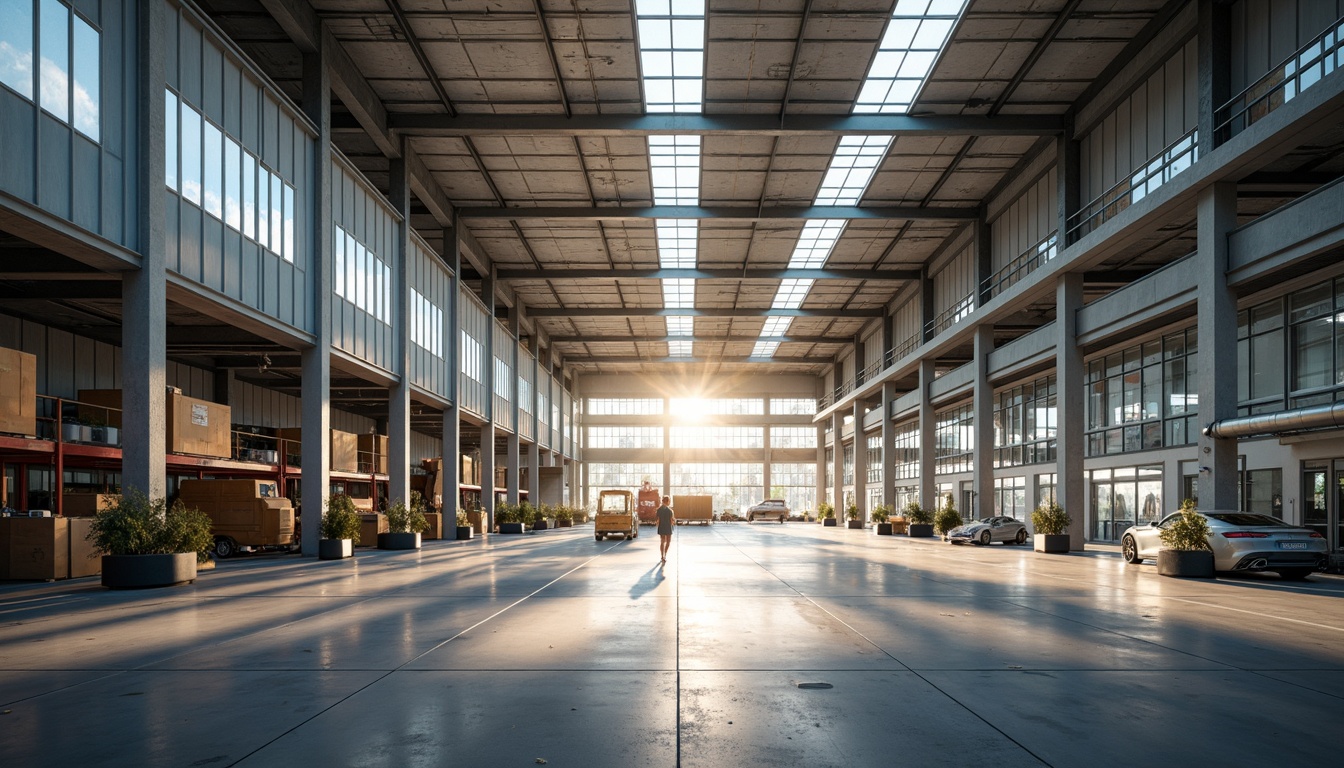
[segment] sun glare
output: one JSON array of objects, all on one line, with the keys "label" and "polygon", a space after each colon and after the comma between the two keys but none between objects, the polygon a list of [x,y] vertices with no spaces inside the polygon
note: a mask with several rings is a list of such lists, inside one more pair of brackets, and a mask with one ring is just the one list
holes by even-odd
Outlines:
[{"label": "sun glare", "polygon": [[710,415],[709,404],[702,398],[674,398],[672,405],[672,410],[678,421],[685,423],[704,423]]}]

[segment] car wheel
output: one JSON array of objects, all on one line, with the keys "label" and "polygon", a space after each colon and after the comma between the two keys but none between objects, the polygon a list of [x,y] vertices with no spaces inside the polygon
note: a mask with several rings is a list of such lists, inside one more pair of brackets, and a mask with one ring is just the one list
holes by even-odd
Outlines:
[{"label": "car wheel", "polygon": [[1310,568],[1289,568],[1279,570],[1278,573],[1281,579],[1288,581],[1305,581],[1314,570]]},{"label": "car wheel", "polygon": [[778,521],[781,525],[785,522],[785,516],[781,515]]},{"label": "car wheel", "polygon": [[599,541],[599,542],[604,540],[604,534],[600,533],[596,533],[595,536],[595,541]]},{"label": "car wheel", "polygon": [[231,538],[225,537],[220,537],[215,540],[214,547],[214,553],[218,558],[223,559],[231,557],[238,552],[237,544]]},{"label": "car wheel", "polygon": [[986,530],[982,531],[979,537],[979,544],[986,546],[990,544],[992,539],[990,530]]},{"label": "car wheel", "polygon": [[1130,564],[1142,564],[1144,559],[1138,555],[1136,543],[1132,536],[1125,536],[1122,541],[1122,554],[1125,561]]},{"label": "car wheel", "polygon": [[1020,529],[1017,533],[1014,540],[1014,543],[1020,545],[1025,544],[1027,536],[1025,529]]}]

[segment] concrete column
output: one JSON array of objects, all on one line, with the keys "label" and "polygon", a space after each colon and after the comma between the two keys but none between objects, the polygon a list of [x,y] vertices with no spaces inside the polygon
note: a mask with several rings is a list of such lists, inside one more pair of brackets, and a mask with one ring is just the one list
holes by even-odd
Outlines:
[{"label": "concrete column", "polygon": [[975,508],[961,511],[964,517],[979,518],[992,514],[994,485],[994,438],[993,419],[994,407],[993,388],[988,375],[988,359],[994,345],[992,324],[983,324],[976,327],[974,338],[974,352],[976,375],[973,390],[974,439],[972,469],[973,473],[972,486]]},{"label": "concrete column", "polygon": [[816,428],[817,434],[815,498],[817,506],[826,499],[826,485],[825,434],[824,422],[816,422]]},{"label": "concrete column", "polygon": [[851,384],[856,389],[864,384],[865,380],[866,356],[866,346],[863,340],[862,332],[855,335],[853,344],[854,356],[854,376]]},{"label": "concrete column", "polygon": [[138,184],[138,248],[141,259],[140,269],[123,273],[122,284],[123,315],[122,332],[123,486],[140,490],[153,499],[166,496],[166,210],[163,187],[166,154],[165,111],[162,94],[165,82],[167,13],[162,3],[150,3],[140,9],[138,36],[140,67],[138,72],[140,133],[138,137],[139,163],[142,174]]},{"label": "concrete column", "polygon": [[896,398],[895,385],[890,381],[883,384],[882,395],[882,411],[881,428],[882,446],[881,455],[882,465],[883,503],[894,507],[895,501],[895,477],[894,466],[895,444],[895,425],[891,417],[892,409],[892,404]]},{"label": "concrete column", "polygon": [[494,271],[493,266],[490,275],[483,277],[481,295],[487,315],[491,320],[485,333],[483,382],[486,394],[484,398],[484,422],[480,430],[481,496],[481,500],[487,531],[493,532],[495,503],[494,484],[495,451],[494,402],[495,372],[494,359],[494,325],[493,321],[495,310]]},{"label": "concrete column", "polygon": [[1198,0],[1197,57],[1198,98],[1197,115],[1199,155],[1205,155],[1215,147],[1218,141],[1227,137],[1216,137],[1215,111],[1231,98],[1231,37],[1231,4],[1217,0]]},{"label": "concrete column", "polygon": [[395,346],[392,363],[397,379],[389,389],[388,443],[389,505],[397,501],[410,502],[410,433],[411,411],[410,384],[411,374],[410,305],[411,203],[409,180],[404,157],[409,148],[409,141],[402,136],[402,157],[390,159],[390,201],[402,218],[398,233],[394,259],[392,300],[393,304],[393,342]]},{"label": "concrete column", "polygon": [[443,461],[443,505],[445,514],[454,514],[461,504],[460,485],[460,416],[459,412],[461,367],[459,307],[461,284],[460,276],[461,266],[460,244],[458,236],[460,224],[454,211],[454,228],[443,230],[444,259],[451,270],[449,294],[449,306],[445,308],[445,349],[446,363],[449,372],[448,395],[453,407],[443,411],[443,432],[441,454]]},{"label": "concrete column", "polygon": [[920,466],[920,505],[928,509],[934,509],[937,505],[937,499],[935,471],[935,412],[930,398],[931,386],[934,380],[936,371],[935,362],[930,359],[922,359],[919,365],[919,381],[920,401],[918,415],[920,434],[919,462]]},{"label": "concrete column", "polygon": [[321,518],[330,489],[330,399],[333,284],[331,255],[333,231],[330,161],[331,155],[331,82],[326,53],[319,35],[319,51],[303,54],[303,112],[318,128],[314,149],[315,157],[311,200],[313,229],[309,236],[313,246],[307,271],[311,287],[312,329],[315,345],[302,351],[301,414],[302,435],[301,458],[303,469],[301,483],[302,550],[303,556],[316,556]]},{"label": "concrete column", "polygon": [[834,507],[837,519],[843,519],[844,509],[843,442],[843,421],[842,412],[837,410],[832,414],[833,442],[834,448],[832,460],[834,479],[834,487],[832,493],[831,503]]},{"label": "concrete column", "polygon": [[528,486],[529,500],[535,505],[539,504],[540,494],[540,461],[541,447],[534,441],[529,447],[527,462],[528,474]]},{"label": "concrete column", "polygon": [[672,482],[672,474],[671,467],[672,453],[670,436],[673,420],[671,412],[670,399],[665,397],[663,401],[663,447],[662,466],[663,470],[662,487],[664,495],[669,495]]},{"label": "concrete column", "polygon": [[[1198,264],[1200,289],[1197,298],[1198,375],[1199,423],[1205,425],[1237,415],[1237,379],[1228,373],[1237,369],[1237,341],[1236,296],[1227,286],[1228,242],[1227,233],[1236,226],[1236,183],[1218,183],[1204,191],[1198,200]],[[1198,501],[1200,509],[1237,509],[1238,467],[1238,440],[1234,438],[1211,438],[1200,433],[1198,441],[1199,453]]]},{"label": "concrete column", "polygon": [[517,303],[510,309],[508,321],[510,349],[505,353],[510,362],[511,380],[508,384],[509,398],[509,407],[513,416],[512,421],[513,428],[506,438],[507,451],[505,456],[507,500],[511,505],[519,502],[521,455],[520,429],[523,416],[520,406],[521,394],[518,387],[519,367],[520,361],[518,351],[521,307]]},{"label": "concrete column", "polygon": [[866,406],[862,399],[855,399],[853,406],[853,413],[855,426],[854,447],[854,499],[858,506],[861,514],[860,519],[866,521],[868,509],[867,494],[867,438],[864,428],[864,421]]},{"label": "concrete column", "polygon": [[1055,325],[1057,397],[1056,466],[1056,502],[1071,516],[1070,535],[1070,549],[1081,551],[1087,538],[1089,512],[1085,494],[1084,472],[1086,408],[1083,354],[1077,343],[1076,315],[1083,303],[1083,277],[1081,273],[1066,273],[1059,278],[1056,290],[1056,320]]},{"label": "concrete column", "polygon": [[920,286],[920,306],[921,316],[920,339],[921,343],[927,343],[935,336],[930,327],[936,316],[936,305],[934,293],[934,281],[929,273],[927,263],[921,267]]},{"label": "concrete column", "polygon": [[974,229],[973,236],[975,255],[975,287],[973,291],[975,305],[978,309],[990,300],[989,282],[994,272],[993,262],[992,233],[991,226],[982,213],[972,225]]},{"label": "concrete column", "polygon": [[[762,499],[773,497],[771,490],[772,486],[772,473],[771,468],[772,456],[771,426],[767,423],[763,427],[763,446],[762,457],[763,461],[762,480]],[[770,411],[770,397],[765,397],[764,402],[764,413],[768,415]]]}]

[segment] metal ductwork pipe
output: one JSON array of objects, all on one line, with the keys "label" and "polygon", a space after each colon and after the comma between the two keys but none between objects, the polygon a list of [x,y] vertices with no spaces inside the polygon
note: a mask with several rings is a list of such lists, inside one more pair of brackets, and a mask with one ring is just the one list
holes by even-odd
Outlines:
[{"label": "metal ductwork pipe", "polygon": [[1247,437],[1261,435],[1276,435],[1339,427],[1344,427],[1344,401],[1328,404],[1274,413],[1228,419],[1216,422],[1204,428],[1203,434],[1210,437],[1219,438]]}]

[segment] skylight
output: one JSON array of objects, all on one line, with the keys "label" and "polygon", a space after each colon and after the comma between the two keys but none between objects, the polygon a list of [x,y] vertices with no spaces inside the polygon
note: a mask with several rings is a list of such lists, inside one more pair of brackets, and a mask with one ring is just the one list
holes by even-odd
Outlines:
[{"label": "skylight", "polygon": [[855,113],[903,114],[908,111],[949,37],[966,4],[966,0],[899,0],[853,109]]},{"label": "skylight", "polygon": [[689,309],[694,308],[695,290],[693,279],[664,279],[662,283],[664,299],[664,307],[670,309]]},{"label": "skylight", "polygon": [[705,0],[637,0],[636,8],[643,86],[646,111],[652,113],[680,112],[697,113],[703,109],[705,31]]},{"label": "skylight", "polygon": [[701,137],[696,135],[648,136],[652,192],[654,205],[698,205],[699,197]]},{"label": "skylight", "polygon": [[846,224],[845,220],[840,219],[811,220],[805,225],[789,261],[789,268],[819,268],[823,267],[842,232]]},{"label": "skylight", "polygon": [[771,341],[757,341],[754,345],[751,357],[773,357],[779,346],[779,342]]},{"label": "skylight", "polygon": [[693,349],[693,342],[690,340],[672,340],[668,342],[668,352],[669,356],[680,357],[688,357],[692,355]]},{"label": "skylight", "polygon": [[857,205],[889,147],[893,136],[848,136],[842,138],[835,151],[815,202],[819,206]]},{"label": "skylight", "polygon": [[759,336],[764,337],[779,337],[785,335],[789,329],[793,318],[787,317],[770,317],[766,319]]},{"label": "skylight", "polygon": [[668,336],[693,336],[694,332],[693,322],[693,318],[689,316],[670,316],[665,318],[666,322]]},{"label": "skylight", "polygon": [[694,220],[656,219],[657,242],[660,266],[664,268],[695,268],[697,264],[698,223]]},{"label": "skylight", "polygon": [[772,305],[773,309],[796,309],[800,308],[814,282],[810,279],[786,279],[782,281]]}]

